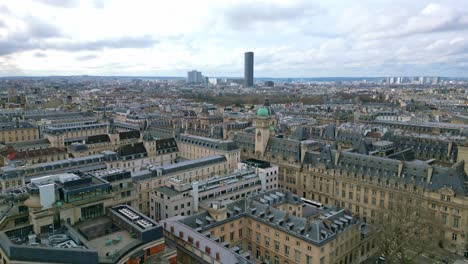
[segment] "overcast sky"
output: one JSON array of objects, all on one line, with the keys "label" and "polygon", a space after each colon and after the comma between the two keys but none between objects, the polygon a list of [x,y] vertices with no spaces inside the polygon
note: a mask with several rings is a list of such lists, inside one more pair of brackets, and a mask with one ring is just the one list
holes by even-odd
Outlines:
[{"label": "overcast sky", "polygon": [[243,76],[243,52],[251,51],[255,52],[255,77],[377,76],[409,75],[468,76],[468,0],[435,0],[431,1],[417,0],[362,1],[338,0],[315,1],[311,0],[264,1],[220,0],[168,0],[164,1],[114,0],[94,0],[86,1],[64,0],[0,0],[0,76],[17,75],[129,75],[152,76],[185,76],[187,71],[197,69],[207,76]]}]

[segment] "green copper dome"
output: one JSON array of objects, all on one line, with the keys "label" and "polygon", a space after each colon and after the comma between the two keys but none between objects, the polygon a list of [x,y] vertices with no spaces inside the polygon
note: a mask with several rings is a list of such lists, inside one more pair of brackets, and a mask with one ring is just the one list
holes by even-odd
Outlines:
[{"label": "green copper dome", "polygon": [[257,110],[257,116],[260,116],[265,117],[269,116],[269,112],[267,108],[263,106],[261,107]]},{"label": "green copper dome", "polygon": [[270,126],[269,129],[271,131],[275,131],[275,127],[274,126]]}]

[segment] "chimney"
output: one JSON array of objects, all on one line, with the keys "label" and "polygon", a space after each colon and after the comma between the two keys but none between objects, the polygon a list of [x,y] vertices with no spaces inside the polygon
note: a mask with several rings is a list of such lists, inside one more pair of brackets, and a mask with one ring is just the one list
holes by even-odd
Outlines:
[{"label": "chimney", "polygon": [[432,176],[433,172],[433,167],[431,166],[429,166],[427,172],[427,183],[431,183]]}]

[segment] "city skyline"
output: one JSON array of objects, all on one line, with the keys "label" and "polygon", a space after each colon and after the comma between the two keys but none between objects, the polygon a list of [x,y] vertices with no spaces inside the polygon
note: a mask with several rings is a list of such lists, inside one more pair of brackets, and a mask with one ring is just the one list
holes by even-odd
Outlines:
[{"label": "city skyline", "polygon": [[312,77],[338,77],[437,76],[465,77],[468,69],[466,49],[468,45],[467,33],[468,17],[467,7],[458,1],[415,1],[408,3],[389,1],[361,1],[357,4],[338,1],[317,4],[306,1],[228,1],[221,4],[211,0],[196,4],[184,1],[169,3],[143,1],[130,5],[114,1],[75,1],[32,0],[19,3],[13,2],[0,2],[0,76],[98,75],[111,76],[184,76],[190,69],[199,69],[208,76],[241,77],[243,72],[243,52],[250,50],[256,54],[254,76],[303,78]]}]

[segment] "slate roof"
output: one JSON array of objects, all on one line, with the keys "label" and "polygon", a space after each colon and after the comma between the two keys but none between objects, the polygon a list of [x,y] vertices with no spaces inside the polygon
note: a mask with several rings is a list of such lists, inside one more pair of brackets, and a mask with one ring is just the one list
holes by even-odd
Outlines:
[{"label": "slate roof", "polygon": [[110,139],[108,135],[106,134],[100,134],[102,135],[98,135],[88,136],[85,141],[86,144],[90,144],[103,143],[110,142]]},{"label": "slate roof", "polygon": [[198,167],[202,167],[213,164],[223,163],[227,161],[226,157],[223,155],[214,155],[198,159],[183,161],[182,162],[165,165],[152,167],[150,170],[143,170],[135,173],[131,175],[136,181],[143,180],[154,177],[157,177],[158,173],[162,176],[190,169],[193,169]]},{"label": "slate roof", "polygon": [[121,156],[127,156],[140,154],[147,155],[147,151],[142,142],[137,143],[131,144],[130,144],[119,147],[119,148],[117,151],[117,153]]},{"label": "slate roof", "polygon": [[120,140],[134,139],[138,139],[140,136],[140,132],[136,130],[131,130],[133,131],[120,132],[119,135]]},{"label": "slate roof", "polygon": [[27,122],[17,122],[19,123],[13,122],[8,122],[4,123],[0,123],[0,130],[7,130],[26,129],[32,129],[36,128],[35,126]]},{"label": "slate roof", "polygon": [[263,199],[266,195],[275,204],[287,201],[292,198],[290,192],[278,190],[273,190],[253,197],[240,200],[226,205],[226,210],[228,214],[227,219],[220,221],[212,221],[209,213],[205,211],[185,218],[179,221],[193,229],[197,229],[199,233],[203,233],[204,231],[213,227],[230,221],[234,218],[243,216],[255,219],[269,225],[274,228],[285,232],[291,235],[313,244],[320,246],[336,238],[336,236],[345,230],[349,227],[361,223],[344,210],[338,210],[334,208],[329,208],[322,212],[324,214],[320,218],[312,220],[290,214],[284,211],[275,208]]},{"label": "slate roof", "polygon": [[196,145],[208,148],[229,151],[238,149],[237,145],[234,141],[228,140],[222,140],[214,139],[186,134],[180,134],[175,138],[179,141],[184,143]]},{"label": "slate roof", "polygon": [[[468,180],[467,176],[462,167],[463,163],[459,163],[451,167],[434,166],[420,160],[408,161],[402,161],[385,157],[372,156],[350,151],[341,151],[338,156],[338,151],[329,146],[325,146],[320,152],[308,151],[305,158],[304,163],[314,166],[321,164],[325,165],[327,168],[359,175],[374,177],[385,184],[390,181],[404,185],[414,183],[414,185],[433,190],[437,190],[444,187],[451,187],[458,195],[466,195],[467,193],[464,182]],[[433,169],[432,174],[430,174],[430,167]]]},{"label": "slate roof", "polygon": [[156,142],[156,148],[159,150],[167,150],[171,151],[175,149],[175,151],[179,151],[178,150],[177,144],[174,138],[165,138],[163,139],[157,139]]}]

